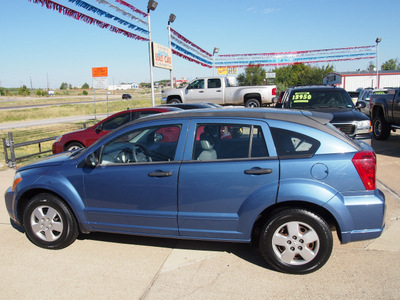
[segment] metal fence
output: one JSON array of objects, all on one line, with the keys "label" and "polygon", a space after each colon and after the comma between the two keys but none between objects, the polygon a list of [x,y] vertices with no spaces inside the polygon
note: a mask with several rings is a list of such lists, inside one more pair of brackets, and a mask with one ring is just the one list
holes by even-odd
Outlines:
[{"label": "metal fence", "polygon": [[[6,165],[11,168],[16,167],[16,163],[17,161],[42,154],[51,152],[51,150],[42,151],[42,148],[41,144],[45,142],[51,141],[56,139],[56,136],[26,142],[18,143],[14,143],[13,132],[8,132],[8,139],[4,138],[2,139],[3,141],[5,160]],[[24,147],[29,145],[33,145],[38,143],[38,152],[32,153],[31,154],[18,157],[16,158],[15,149],[19,147]],[[7,154],[10,153],[10,155]]]}]

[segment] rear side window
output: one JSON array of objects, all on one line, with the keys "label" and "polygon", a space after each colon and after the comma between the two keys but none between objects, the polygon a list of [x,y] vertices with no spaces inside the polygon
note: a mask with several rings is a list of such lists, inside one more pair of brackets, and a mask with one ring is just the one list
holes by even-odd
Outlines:
[{"label": "rear side window", "polygon": [[196,135],[192,160],[206,160],[229,159],[240,159],[251,158],[268,157],[268,152],[262,131],[260,126],[232,124],[198,124],[196,131]]},{"label": "rear side window", "polygon": [[299,156],[309,157],[313,156],[320,146],[320,142],[317,140],[309,136],[301,134],[297,132],[287,130],[279,128],[271,128],[271,130],[276,149],[279,157],[285,158],[289,158],[292,156],[296,157]]},{"label": "rear side window", "polygon": [[220,88],[221,86],[221,80],[219,79],[208,79],[208,88]]}]

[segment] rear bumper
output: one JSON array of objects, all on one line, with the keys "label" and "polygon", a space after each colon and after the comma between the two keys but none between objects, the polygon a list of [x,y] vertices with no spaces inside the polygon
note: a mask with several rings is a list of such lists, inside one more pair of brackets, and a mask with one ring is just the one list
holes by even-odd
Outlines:
[{"label": "rear bumper", "polygon": [[325,207],[333,213],[339,226],[340,231],[339,235],[342,243],[346,243],[377,238],[381,235],[385,226],[384,220],[386,210],[385,195],[378,189],[372,193],[367,191],[365,195],[354,194],[350,193],[346,195],[338,196],[328,202]]}]

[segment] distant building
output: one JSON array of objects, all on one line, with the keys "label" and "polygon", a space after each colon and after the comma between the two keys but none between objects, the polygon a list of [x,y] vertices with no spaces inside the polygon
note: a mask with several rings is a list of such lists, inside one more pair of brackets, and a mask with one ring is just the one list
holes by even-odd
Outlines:
[{"label": "distant building", "polygon": [[134,83],[122,83],[124,84],[114,85],[110,85],[108,86],[108,90],[125,90],[134,89],[138,89],[138,84]]},{"label": "distant building", "polygon": [[366,88],[370,87],[375,88],[400,87],[400,70],[391,70],[387,71],[378,71],[379,80],[379,84],[378,86],[377,76],[376,72],[369,72],[365,71],[357,72],[334,72],[329,74],[324,77],[323,82],[325,84],[333,84],[339,87],[341,87],[349,91],[355,91],[359,88]]}]

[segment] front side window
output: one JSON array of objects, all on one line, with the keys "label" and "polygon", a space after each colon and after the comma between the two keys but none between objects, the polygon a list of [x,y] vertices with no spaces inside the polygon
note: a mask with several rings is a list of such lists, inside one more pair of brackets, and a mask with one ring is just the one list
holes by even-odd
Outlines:
[{"label": "front side window", "polygon": [[102,147],[100,162],[103,164],[116,164],[139,163],[154,162],[169,161],[173,161],[174,159],[179,137],[181,126],[179,125],[169,125],[167,126],[155,126],[137,130],[126,133],[106,144]]},{"label": "front side window", "polygon": [[188,89],[203,89],[204,87],[204,79],[199,79],[197,80],[196,80],[189,84]]},{"label": "front side window", "polygon": [[194,149],[192,159],[201,161],[223,159],[239,159],[263,157],[267,157],[268,153],[261,127],[259,126],[236,124],[198,124],[196,131]]},{"label": "front side window", "polygon": [[271,128],[271,131],[277,152],[279,157],[285,157],[302,155],[303,156],[309,157],[313,156],[318,149],[320,145],[319,141],[311,137],[301,134],[297,132],[287,130],[279,128]]}]

